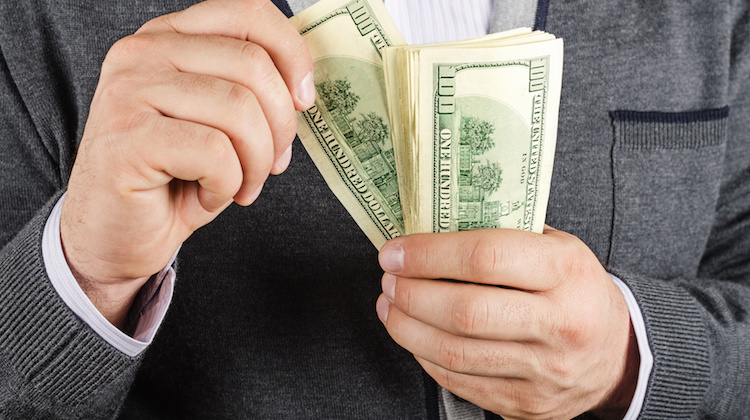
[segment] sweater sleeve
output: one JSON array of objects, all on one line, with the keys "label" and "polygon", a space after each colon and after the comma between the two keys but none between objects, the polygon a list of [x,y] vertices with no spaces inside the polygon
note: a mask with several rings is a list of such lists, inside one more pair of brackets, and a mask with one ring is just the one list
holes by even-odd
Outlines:
[{"label": "sweater sleeve", "polygon": [[53,208],[52,213],[46,223],[42,239],[42,254],[47,274],[53,287],[66,305],[82,320],[107,342],[125,354],[134,357],[140,354],[148,348],[162,322],[171,301],[174,288],[175,272],[173,265],[177,255],[175,254],[167,266],[148,280],[137,295],[131,308],[125,330],[121,330],[109,322],[94,305],[81,288],[72,273],[64,254],[60,234],[60,222],[61,210],[65,195],[63,195]]},{"label": "sweater sleeve", "polygon": [[657,279],[618,270],[613,270],[632,290],[642,310],[654,359],[654,364],[641,417],[650,419],[723,418],[744,418],[750,405],[750,273],[750,23],[747,2],[736,1],[735,28],[733,34],[728,92],[729,104],[726,151],[717,207],[713,216],[713,226],[695,278]]},{"label": "sweater sleeve", "polygon": [[22,96],[15,84],[4,56],[0,55],[0,171],[0,298],[0,417],[12,419],[57,418],[110,418],[115,416],[134,378],[140,359],[126,356],[107,343],[70,311],[52,287],[44,267],[41,248],[43,227],[64,186],[65,172],[72,160],[71,143],[66,144],[36,128],[42,126],[29,113]]}]

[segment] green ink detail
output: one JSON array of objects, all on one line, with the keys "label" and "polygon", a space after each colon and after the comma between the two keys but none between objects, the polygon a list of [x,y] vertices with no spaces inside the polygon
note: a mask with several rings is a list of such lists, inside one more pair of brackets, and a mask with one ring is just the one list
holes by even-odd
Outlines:
[{"label": "green ink detail", "polygon": [[332,80],[326,80],[316,85],[318,95],[320,100],[323,101],[329,111],[337,111],[346,114],[352,113],[360,100],[360,96],[351,91],[351,84],[345,76],[344,78]]},{"label": "green ink detail", "polygon": [[[325,122],[326,130],[321,130],[316,124],[314,116],[309,112],[302,113],[318,142],[349,191],[384,237],[390,239],[401,235],[404,230],[395,166],[395,159],[388,133],[386,102],[384,96],[372,93],[382,91],[382,68],[356,59],[336,57],[321,59],[316,68],[327,69],[315,74],[325,74],[327,78],[315,84],[318,90],[317,111]],[[362,97],[354,92],[352,86],[361,90]]]},{"label": "green ink detail", "polygon": [[[519,66],[529,68],[531,74],[539,75],[540,59],[524,61],[460,64],[435,64],[434,71],[433,135],[435,139],[433,154],[434,169],[433,178],[433,231],[462,230],[503,227],[513,227],[529,230],[533,224],[541,179],[538,175],[544,136],[544,113],[546,106],[548,72],[544,71],[545,82],[532,99],[535,105],[531,111],[531,127],[526,126],[508,106],[486,97],[455,97],[455,110],[451,113],[438,112],[440,101],[447,99],[439,94],[440,84],[446,82],[438,80],[439,67],[452,67],[456,73],[469,69]],[[530,138],[525,136],[532,136],[528,151],[514,160],[524,162],[514,166],[513,180],[517,183],[505,186],[503,164],[496,162],[498,150],[506,161],[515,157],[504,157],[502,141],[496,148],[497,139]],[[504,115],[501,130],[485,116],[493,114]],[[449,150],[440,135],[447,136],[446,128],[453,131],[452,143]],[[479,159],[492,149],[496,149],[492,159]],[[529,171],[519,176],[517,166]],[[508,222],[512,213],[516,222],[511,226]],[[455,172],[452,176],[445,173],[448,167]],[[519,153],[524,150],[515,148],[513,153]],[[450,188],[450,195],[446,195],[446,188]],[[450,225],[446,223],[446,217],[450,217]],[[531,70],[532,61],[537,68]],[[502,108],[510,111],[503,114]]]},{"label": "green ink detail", "polygon": [[[353,1],[348,3],[341,8],[336,10],[312,23],[300,30],[300,34],[304,36],[304,35],[334,18],[339,16],[346,15],[350,17],[353,24],[359,29],[359,26],[349,11],[350,7],[356,4],[368,9],[366,12],[371,18],[369,23],[373,25],[373,31],[377,31],[378,39],[383,41],[384,46],[392,46],[393,42],[392,41],[380,23],[375,17],[374,13],[367,2],[362,2],[358,0]],[[371,35],[370,40],[378,55],[382,58],[382,53]],[[368,36],[372,31],[365,33],[359,32],[362,37]]]},{"label": "green ink detail", "polygon": [[338,16],[345,15],[349,14],[347,10],[344,8],[335,11],[327,15],[312,23],[306,27],[300,30],[300,35],[304,35],[308,32],[316,28],[330,20]]}]

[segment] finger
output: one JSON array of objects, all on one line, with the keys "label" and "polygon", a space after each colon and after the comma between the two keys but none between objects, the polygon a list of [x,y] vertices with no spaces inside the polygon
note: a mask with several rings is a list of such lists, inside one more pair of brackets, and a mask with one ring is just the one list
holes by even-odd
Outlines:
[{"label": "finger", "polygon": [[490,340],[541,342],[548,336],[554,325],[553,308],[546,297],[516,290],[481,285],[432,280],[400,278],[386,272],[382,279],[382,287],[387,298],[402,312],[408,316],[433,327],[457,336]]},{"label": "finger", "polygon": [[461,398],[485,409],[500,415],[507,420],[518,419],[564,417],[552,415],[558,401],[554,397],[535,393],[531,382],[521,379],[485,377],[455,372],[451,371],[420,357],[416,357],[417,361],[430,376],[441,386]]},{"label": "finger", "polygon": [[285,152],[279,157],[275,161],[271,170],[271,174],[277,175],[285,171],[289,165],[291,161],[292,155],[292,145],[290,144]]},{"label": "finger", "polygon": [[283,13],[272,2],[265,0],[246,0],[242,1],[216,0],[199,3],[183,11],[159,17],[149,22],[141,28],[138,32],[159,31],[173,31],[185,34],[204,35],[216,35],[251,41],[259,45],[266,50],[279,70],[293,98],[297,109],[302,110],[308,109],[314,103],[315,91],[312,74],[313,68],[310,53],[300,34]]},{"label": "finger", "polygon": [[129,133],[131,140],[128,146],[117,146],[119,152],[125,154],[124,159],[131,167],[125,169],[122,181],[129,185],[131,190],[149,190],[169,183],[174,178],[186,181],[197,181],[200,187],[197,192],[198,201],[206,212],[215,212],[226,206],[239,189],[242,181],[242,170],[239,159],[229,138],[221,131],[201,124],[164,117],[154,113],[140,113],[132,122]]},{"label": "finger", "polygon": [[[385,322],[386,328],[395,342],[415,355],[453,372],[493,377],[524,378],[534,375],[538,375],[541,369],[534,357],[530,357],[524,344],[506,341],[481,340],[456,336],[421,322],[408,316],[391,304]],[[388,301],[382,295],[379,299]],[[380,300],[377,305],[385,305]]]},{"label": "finger", "polygon": [[267,52],[257,44],[232,38],[217,36],[201,36],[177,34],[159,34],[158,36],[145,34],[132,36],[146,39],[131,41],[144,43],[146,47],[163,58],[168,66],[181,72],[211,76],[239,84],[253,92],[268,122],[274,141],[275,160],[278,160],[287,149],[296,135],[297,121],[293,100],[282,77]]},{"label": "finger", "polygon": [[[562,232],[558,231],[542,234],[506,229],[487,229],[461,232],[409,235],[392,240],[385,244],[380,252],[379,259],[383,270],[403,277],[418,278],[445,278],[480,283],[506,286],[524,290],[545,291],[554,288],[560,278],[569,271],[577,269],[581,254],[577,240],[561,239]],[[590,262],[587,254],[585,261]]]},{"label": "finger", "polygon": [[146,91],[144,100],[152,107],[167,116],[212,127],[225,133],[231,141],[241,165],[243,174],[242,186],[234,197],[237,204],[248,205],[254,200],[253,195],[265,181],[272,168],[275,159],[272,135],[267,121],[253,92],[241,85],[224,80],[198,74],[171,72],[166,72],[158,82],[152,81]]}]

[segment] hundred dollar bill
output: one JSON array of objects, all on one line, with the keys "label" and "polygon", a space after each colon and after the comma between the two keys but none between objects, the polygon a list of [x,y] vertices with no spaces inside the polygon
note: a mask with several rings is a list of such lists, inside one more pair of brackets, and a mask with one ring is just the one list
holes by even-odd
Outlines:
[{"label": "hundred dollar bill", "polygon": [[551,35],[523,30],[482,39],[452,44],[387,49],[385,63],[392,118],[395,122],[393,130],[406,233],[458,231],[485,228],[510,228],[538,232],[543,231],[555,148],[562,69],[562,41]]},{"label": "hundred dollar bill", "polygon": [[299,114],[298,134],[304,146],[331,189],[367,236],[378,249],[388,240],[402,235],[404,231],[384,84],[382,51],[385,47],[406,44],[380,0],[324,0],[291,18],[310,49],[313,59],[317,100],[312,108]]}]

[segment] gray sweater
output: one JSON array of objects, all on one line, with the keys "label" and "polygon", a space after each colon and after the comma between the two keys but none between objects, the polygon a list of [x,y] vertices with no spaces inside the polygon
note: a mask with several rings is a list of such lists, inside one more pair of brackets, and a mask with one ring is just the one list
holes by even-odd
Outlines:
[{"label": "gray sweater", "polygon": [[[435,418],[437,390],[409,354],[390,340],[373,311],[381,274],[375,250],[330,191],[298,142],[289,171],[268,181],[259,201],[248,209],[233,206],[186,241],[179,255],[178,282],[171,307],[152,346],[140,357],[130,358],[108,345],[70,311],[52,289],[41,258],[41,230],[54,202],[65,188],[104,55],[115,40],[129,34],[152,17],[187,7],[193,0],[30,0],[0,2],[0,413],[0,418]],[[539,0],[536,22],[565,40],[566,51],[558,142],[547,223],[576,235],[589,245],[605,266],[628,284],[642,309],[655,361],[642,413],[643,419],[744,418],[750,410],[750,38],[750,3],[738,0],[650,1]],[[278,6],[290,15],[287,3]]]}]

